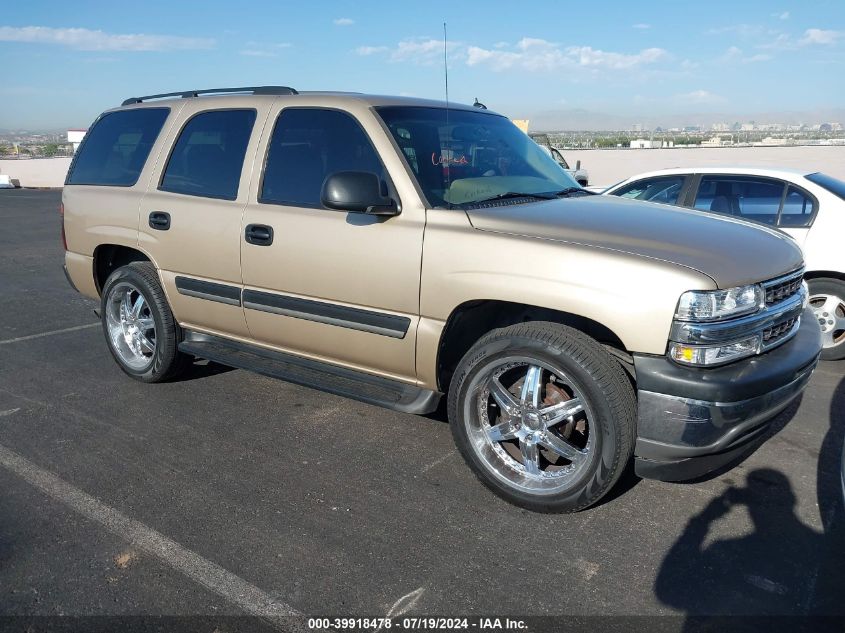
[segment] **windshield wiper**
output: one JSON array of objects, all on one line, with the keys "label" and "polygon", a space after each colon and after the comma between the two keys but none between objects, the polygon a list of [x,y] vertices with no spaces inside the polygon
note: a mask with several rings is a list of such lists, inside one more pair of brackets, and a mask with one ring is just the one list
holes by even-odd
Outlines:
[{"label": "windshield wiper", "polygon": [[553,193],[553,197],[567,197],[571,195],[597,195],[596,192],[590,191],[585,189],[581,187],[568,187],[564,189]]},{"label": "windshield wiper", "polygon": [[510,191],[468,203],[472,205],[482,204],[499,200],[522,198],[531,198],[539,200],[551,200],[558,196],[556,193],[536,193],[516,192]]}]

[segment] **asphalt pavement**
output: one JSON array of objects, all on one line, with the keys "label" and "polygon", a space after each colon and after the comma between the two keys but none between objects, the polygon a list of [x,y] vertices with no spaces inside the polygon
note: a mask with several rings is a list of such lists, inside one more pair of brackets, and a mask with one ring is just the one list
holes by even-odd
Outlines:
[{"label": "asphalt pavement", "polygon": [[682,484],[637,480],[630,472],[603,504],[575,515],[538,515],[503,503],[476,481],[456,452],[443,414],[421,417],[401,414],[242,371],[198,361],[183,380],[159,385],[144,385],[123,375],[111,358],[92,310],[96,303],[75,293],[63,278],[58,191],[0,190],[0,615],[241,615],[267,612],[374,617],[389,614],[549,616],[679,616],[670,620],[684,626],[698,615],[845,615],[840,460],[845,424],[845,363],[821,363],[801,401],[779,417],[773,438],[735,468],[704,481]]}]

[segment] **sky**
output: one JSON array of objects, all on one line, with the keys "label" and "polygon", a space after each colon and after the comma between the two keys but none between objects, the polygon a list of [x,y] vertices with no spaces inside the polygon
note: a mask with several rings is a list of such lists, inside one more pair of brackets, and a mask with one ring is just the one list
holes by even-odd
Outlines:
[{"label": "sky", "polygon": [[227,86],[289,85],[301,90],[340,90],[444,98],[443,25],[446,21],[450,99],[471,104],[475,98],[511,117],[565,123],[567,115],[630,123],[660,119],[693,123],[704,118],[734,117],[726,123],[771,113],[805,113],[808,118],[845,113],[845,0],[739,0],[696,3],[641,0],[624,2],[527,0],[506,2],[469,0],[429,2],[345,0],[299,2],[232,0],[114,2],[9,0],[0,14],[0,129],[58,129],[87,126],[100,112],[133,95]]}]

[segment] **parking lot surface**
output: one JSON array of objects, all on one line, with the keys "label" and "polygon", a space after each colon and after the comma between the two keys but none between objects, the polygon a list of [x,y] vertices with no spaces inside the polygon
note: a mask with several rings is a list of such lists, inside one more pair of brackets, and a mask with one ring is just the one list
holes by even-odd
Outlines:
[{"label": "parking lot surface", "polygon": [[704,481],[682,484],[641,481],[629,474],[603,504],[575,515],[538,515],[505,504],[475,480],[456,452],[443,414],[416,418],[241,371],[200,362],[180,381],[157,385],[144,385],[125,376],[110,357],[89,301],[70,289],[61,270],[59,191],[0,191],[0,615],[189,615],[237,615],[275,608],[282,613],[384,616],[387,612],[446,615],[668,615],[729,614],[845,614],[840,463],[845,420],[845,363],[821,363],[800,403],[780,415],[775,436],[734,469]]}]

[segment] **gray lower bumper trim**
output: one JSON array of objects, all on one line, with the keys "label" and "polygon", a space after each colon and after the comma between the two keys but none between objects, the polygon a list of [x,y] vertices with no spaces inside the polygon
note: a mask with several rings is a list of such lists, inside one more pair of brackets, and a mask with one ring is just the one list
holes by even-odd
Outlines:
[{"label": "gray lower bumper trim", "polygon": [[638,457],[656,460],[673,460],[706,455],[728,450],[745,439],[762,425],[787,407],[805,388],[817,364],[816,360],[800,372],[791,382],[760,396],[736,402],[711,402],[684,398],[646,391],[638,391],[638,436],[635,452]]}]

